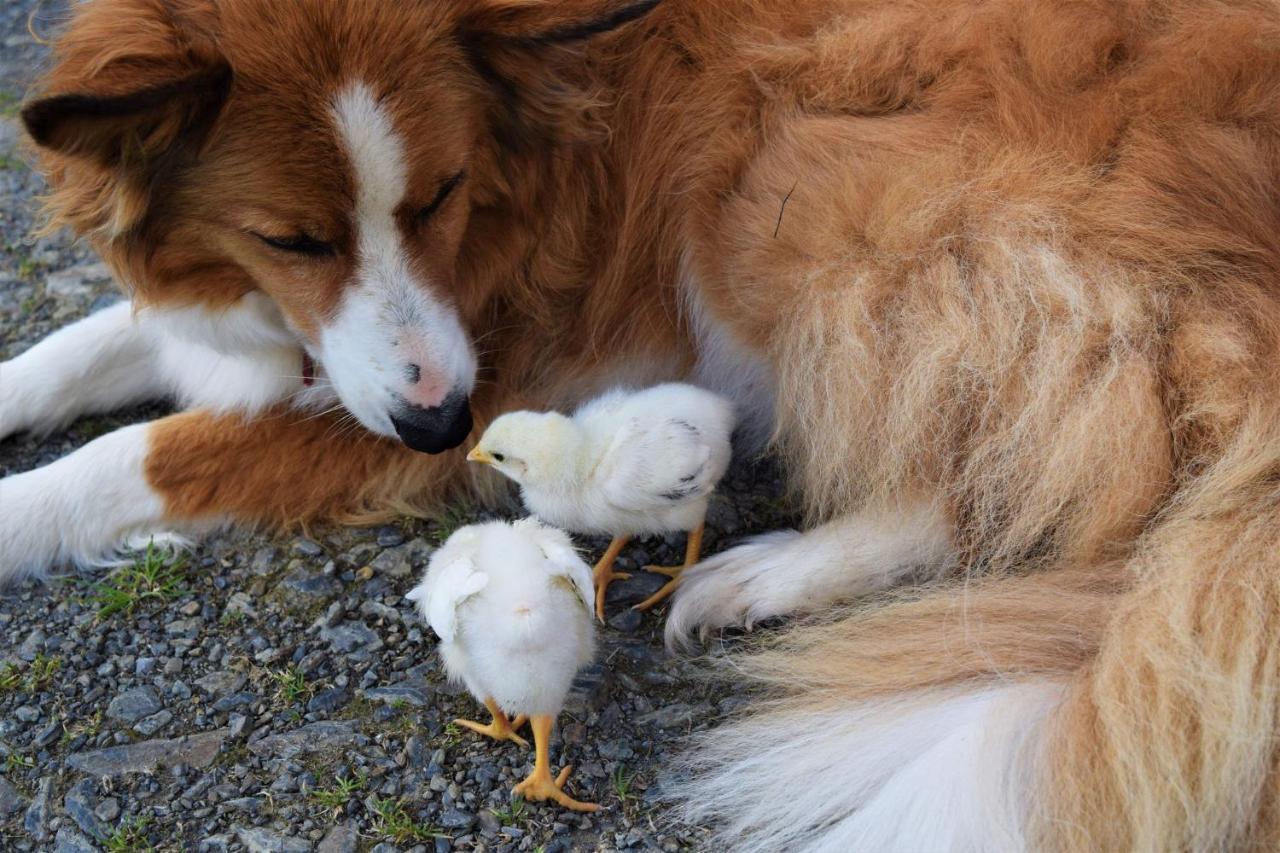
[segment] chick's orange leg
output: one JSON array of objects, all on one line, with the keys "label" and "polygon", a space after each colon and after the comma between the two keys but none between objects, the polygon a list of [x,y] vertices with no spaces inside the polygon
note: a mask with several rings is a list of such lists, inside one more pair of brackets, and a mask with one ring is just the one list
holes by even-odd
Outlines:
[{"label": "chick's orange leg", "polygon": [[678,585],[682,572],[697,562],[700,557],[705,521],[688,533],[685,559],[683,565],[674,567],[652,566],[645,566],[646,571],[666,575],[672,579],[651,596],[642,602],[634,606],[635,610],[646,611],[662,601],[672,594]]},{"label": "chick's orange leg", "polygon": [[548,715],[536,715],[531,718],[536,750],[535,767],[529,776],[515,787],[514,792],[527,800],[538,801],[551,800],[568,809],[581,812],[593,812],[599,809],[598,805],[575,800],[564,793],[563,788],[572,769],[569,765],[560,771],[559,775],[553,778],[550,771],[549,754],[549,744],[554,718]]},{"label": "chick's orange leg", "polygon": [[498,741],[510,740],[523,747],[528,747],[528,742],[515,733],[524,723],[528,719],[522,715],[511,721],[492,698],[487,698],[484,703],[491,713],[493,718],[491,723],[486,725],[464,719],[453,720],[456,724]]},{"label": "chick's orange leg", "polygon": [[621,580],[630,578],[630,574],[613,572],[613,565],[623,549],[630,540],[631,536],[619,536],[614,538],[593,570],[593,576],[595,591],[595,605],[596,615],[599,621],[604,622],[605,599],[609,585],[613,580]]}]

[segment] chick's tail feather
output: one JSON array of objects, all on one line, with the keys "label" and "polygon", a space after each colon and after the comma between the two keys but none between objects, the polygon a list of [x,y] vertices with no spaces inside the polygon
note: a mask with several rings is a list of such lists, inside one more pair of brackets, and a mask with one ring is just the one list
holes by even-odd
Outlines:
[{"label": "chick's tail feather", "polygon": [[720,842],[738,851],[936,850],[1275,849],[1280,842],[1280,781],[1277,730],[1280,684],[1280,455],[1240,456],[1224,462],[1176,497],[1128,557],[1108,564],[977,581],[797,629],[768,647],[737,657],[733,669],[764,686],[769,696],[744,718],[704,734],[686,758],[685,782],[672,791],[685,820],[716,825]]}]

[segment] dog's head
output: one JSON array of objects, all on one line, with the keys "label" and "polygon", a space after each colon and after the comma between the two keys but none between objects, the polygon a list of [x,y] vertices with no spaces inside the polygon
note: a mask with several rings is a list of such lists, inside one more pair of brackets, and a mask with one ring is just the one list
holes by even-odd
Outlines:
[{"label": "dog's head", "polygon": [[56,45],[54,69],[22,115],[51,181],[51,214],[91,238],[145,304],[224,306],[255,290],[269,295],[310,354],[322,363],[345,407],[368,429],[431,453],[460,445],[472,427],[469,406],[478,366],[471,331],[483,322],[484,303],[458,282],[457,267],[477,211],[493,205],[506,189],[503,157],[555,123],[544,100],[526,94],[556,90],[547,75],[572,52],[564,49],[644,15],[658,0],[407,0],[395,3],[334,0],[98,0],[80,7]]}]

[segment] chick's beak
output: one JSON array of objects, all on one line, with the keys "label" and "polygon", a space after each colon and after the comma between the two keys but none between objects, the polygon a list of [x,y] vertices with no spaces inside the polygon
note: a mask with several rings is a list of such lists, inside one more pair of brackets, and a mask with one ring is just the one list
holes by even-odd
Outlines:
[{"label": "chick's beak", "polygon": [[472,448],[466,457],[467,461],[489,465],[493,464],[495,460],[488,453],[484,451],[478,446]]}]

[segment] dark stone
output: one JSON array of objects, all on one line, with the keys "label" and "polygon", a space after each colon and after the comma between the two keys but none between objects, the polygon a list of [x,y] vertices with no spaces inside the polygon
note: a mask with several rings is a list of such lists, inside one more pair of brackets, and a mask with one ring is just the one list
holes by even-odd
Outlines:
[{"label": "dark stone", "polygon": [[331,713],[349,702],[350,696],[346,688],[330,688],[317,693],[308,701],[307,708],[308,713]]},{"label": "dark stone", "polygon": [[163,707],[162,701],[154,689],[150,687],[138,687],[117,695],[109,704],[106,712],[108,717],[127,723],[133,723],[143,718],[159,712]]}]

